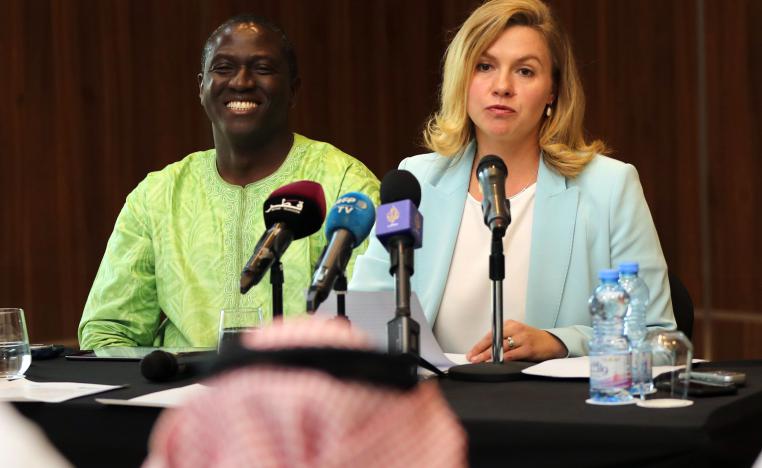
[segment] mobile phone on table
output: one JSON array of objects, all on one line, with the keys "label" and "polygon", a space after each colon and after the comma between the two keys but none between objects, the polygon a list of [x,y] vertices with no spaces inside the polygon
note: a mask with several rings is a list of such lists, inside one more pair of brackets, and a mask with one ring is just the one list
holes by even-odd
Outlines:
[{"label": "mobile phone on table", "polygon": [[[737,388],[735,384],[731,383],[710,383],[694,381],[693,380],[688,383],[688,395],[698,397],[724,395],[729,395],[737,393]],[[668,379],[654,382],[657,389],[668,392],[671,391],[671,383]],[[678,380],[674,391],[679,394],[683,393],[686,382],[683,380]]]},{"label": "mobile phone on table", "polygon": [[[723,370],[718,370],[716,371],[692,371],[690,374],[690,381],[711,384],[734,384],[738,386],[744,385],[746,381],[746,373]],[[680,373],[679,378],[684,380],[684,373]]]}]

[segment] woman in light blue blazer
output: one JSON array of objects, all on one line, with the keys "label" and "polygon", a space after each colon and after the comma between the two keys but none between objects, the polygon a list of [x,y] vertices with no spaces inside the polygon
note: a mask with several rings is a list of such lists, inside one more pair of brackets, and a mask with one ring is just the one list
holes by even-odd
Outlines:
[{"label": "woman in light blue blazer", "polygon": [[[411,286],[420,299],[426,316],[445,351],[466,353],[471,362],[491,360],[490,283],[488,275],[489,233],[476,212],[482,198],[475,172],[480,158],[491,153],[500,156],[507,166],[506,194],[511,201],[513,220],[504,239],[507,270],[503,288],[506,301],[503,341],[506,360],[538,360],[587,354],[592,325],[586,301],[597,284],[597,272],[626,261],[640,262],[640,274],[650,289],[651,303],[647,312],[648,326],[675,329],[666,266],[659,240],[634,167],[601,155],[606,149],[601,141],[586,142],[583,135],[584,96],[570,45],[546,5],[538,0],[493,0],[476,9],[461,27],[446,52],[439,110],[431,117],[424,132],[424,142],[434,152],[404,159],[399,167],[414,173],[422,187],[420,211],[424,216],[423,246],[415,252],[415,270]],[[364,255],[357,258],[350,290],[383,290],[395,287],[389,272],[389,254],[375,238]]]}]

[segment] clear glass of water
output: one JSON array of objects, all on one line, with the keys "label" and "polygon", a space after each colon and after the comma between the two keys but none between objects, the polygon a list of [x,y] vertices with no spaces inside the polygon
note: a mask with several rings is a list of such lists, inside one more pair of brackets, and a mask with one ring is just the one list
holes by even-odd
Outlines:
[{"label": "clear glass of water", "polygon": [[0,378],[4,378],[9,380],[22,378],[29,367],[31,363],[31,355],[26,324],[23,310],[19,308],[0,308]]},{"label": "clear glass of water", "polygon": [[243,334],[259,328],[264,325],[263,312],[261,307],[241,307],[237,308],[227,308],[220,311],[219,333],[218,340],[218,353],[223,353],[228,348],[238,346]]}]

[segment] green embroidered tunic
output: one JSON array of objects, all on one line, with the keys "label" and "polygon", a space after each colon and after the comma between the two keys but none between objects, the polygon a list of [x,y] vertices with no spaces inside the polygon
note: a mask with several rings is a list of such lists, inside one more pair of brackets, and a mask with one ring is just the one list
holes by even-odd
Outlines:
[{"label": "green embroidered tunic", "polygon": [[[85,306],[79,329],[80,348],[87,349],[114,346],[176,346],[211,347],[216,345],[220,308],[262,306],[266,318],[271,316],[272,302],[269,274],[245,295],[239,293],[240,272],[265,229],[262,210],[263,203],[272,191],[281,186],[299,180],[313,180],[323,185],[328,210],[340,195],[352,191],[365,193],[378,203],[379,180],[362,163],[328,144],[311,140],[295,133],[293,146],[281,167],[268,177],[243,187],[225,183],[216,169],[215,150],[194,153],[160,171],[149,174],[128,196],[116,223]],[[326,241],[322,228],[317,234],[293,242],[282,258],[284,273],[284,316],[302,314],[305,310],[305,292],[311,281],[311,275]],[[354,252],[364,251],[368,240]],[[160,328],[163,313],[167,317]]]}]

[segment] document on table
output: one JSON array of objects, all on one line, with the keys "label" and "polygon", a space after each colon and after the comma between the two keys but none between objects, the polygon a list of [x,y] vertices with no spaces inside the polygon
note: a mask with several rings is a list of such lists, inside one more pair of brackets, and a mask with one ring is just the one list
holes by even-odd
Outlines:
[{"label": "document on table", "polygon": [[466,358],[466,354],[444,353],[445,356],[451,361],[455,364],[458,365],[466,364],[470,363]]},{"label": "document on table", "polygon": [[[588,356],[581,357],[556,359],[548,360],[522,370],[522,373],[538,376],[560,378],[590,378],[590,365]],[[662,374],[683,368],[685,366],[653,366],[652,373],[654,378]],[[693,359],[692,363],[702,362],[706,362],[701,359]]]},{"label": "document on table", "polygon": [[192,384],[186,386],[160,391],[125,400],[121,399],[117,399],[97,398],[96,401],[103,404],[112,405],[128,406],[157,407],[164,408],[180,406],[189,399],[203,393],[208,390],[208,386],[200,384]]},{"label": "document on table", "polygon": [[[371,292],[351,291],[346,294],[346,314],[352,325],[365,332],[370,338],[373,344],[380,352],[388,352],[388,334],[387,323],[395,317],[396,301],[394,292],[390,291]],[[433,332],[424,315],[419,301],[416,295],[412,293],[410,301],[411,317],[420,325],[420,353],[423,358],[441,370],[449,369],[457,363],[445,355],[433,334]],[[315,314],[325,317],[336,316],[336,296],[333,291]]]},{"label": "document on table", "polygon": [[108,385],[68,382],[34,382],[24,378],[15,380],[0,380],[0,401],[29,402],[31,401],[53,403],[58,403],[80,397],[103,392],[123,387],[123,385]]}]

